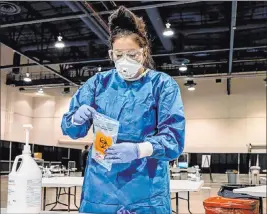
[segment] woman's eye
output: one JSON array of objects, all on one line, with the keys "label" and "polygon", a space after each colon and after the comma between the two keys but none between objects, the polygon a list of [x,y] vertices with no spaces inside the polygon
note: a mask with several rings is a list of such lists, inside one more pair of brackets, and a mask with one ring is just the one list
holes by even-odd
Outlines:
[{"label": "woman's eye", "polygon": [[135,58],[136,56],[136,54],[130,53],[126,55],[130,56],[128,57]]}]

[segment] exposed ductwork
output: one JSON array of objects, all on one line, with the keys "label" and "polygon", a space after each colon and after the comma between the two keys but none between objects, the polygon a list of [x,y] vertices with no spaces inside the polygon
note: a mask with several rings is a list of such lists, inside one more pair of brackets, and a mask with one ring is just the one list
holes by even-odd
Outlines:
[{"label": "exposed ductwork", "polygon": [[[98,23],[88,14],[88,17],[81,17],[81,19],[86,25],[89,28],[101,39],[104,44],[108,45],[108,35]],[[80,12],[81,10],[84,12],[89,13],[77,2],[65,1],[65,4],[74,12]]]},{"label": "exposed ductwork", "polygon": [[[230,75],[226,73],[217,74],[197,75],[190,77],[190,79],[195,79],[199,80],[206,79],[216,79],[239,78],[248,78],[263,77],[263,79],[266,75],[266,71],[252,71],[248,72],[242,72]],[[77,88],[77,86],[71,85],[69,85],[67,86],[62,83],[60,84],[48,84],[44,85],[42,84],[38,85],[16,86],[14,87],[21,88],[22,88],[26,90],[35,90],[41,87],[44,89],[63,88],[70,88],[74,87]],[[186,79],[189,77],[184,75],[182,76],[178,76],[172,77],[176,80],[182,79]]]},{"label": "exposed ductwork", "polygon": [[[73,47],[71,46],[79,47],[86,46],[88,45],[88,41],[84,40],[86,41],[64,41],[65,47]],[[40,46],[40,45],[35,44],[37,45],[22,46],[20,49],[24,52],[27,51],[31,51],[38,50]],[[57,48],[54,45],[54,43],[49,43],[47,44],[43,44],[44,49],[50,49]]]},{"label": "exposed ductwork", "polygon": [[[152,57],[160,57],[176,55],[189,55],[194,54],[192,55],[203,54],[208,54],[221,52],[225,52],[230,50],[229,48],[225,48],[225,49],[204,50],[198,51],[194,51],[178,52],[163,54],[152,54]],[[101,63],[108,62],[111,60],[107,58],[103,58],[105,59],[92,59],[88,60],[68,61],[63,61],[51,63],[47,62],[48,63],[43,63],[43,65],[50,65],[48,66],[54,65],[65,64],[63,65],[72,64],[80,64],[97,63]],[[3,69],[23,68],[27,67],[38,66],[38,64],[34,63],[31,63],[27,64],[22,64],[18,66],[10,65],[8,65],[0,66],[0,69],[5,70]],[[253,50],[254,53],[255,52],[259,50],[257,49],[264,49],[264,51],[267,47],[267,46],[254,46],[252,47],[242,47],[232,49],[235,51],[248,50],[246,51]],[[215,62],[210,62],[207,64],[212,64]],[[255,60],[258,61],[259,59]],[[247,61],[249,60],[244,60]]]},{"label": "exposed ductwork", "polygon": [[[192,79],[215,79],[219,78],[221,79],[238,78],[249,78],[262,77],[266,76],[266,71],[250,71],[248,72],[241,72],[234,74],[229,74],[225,73],[217,74],[199,75],[195,75],[189,78]],[[177,76],[173,78],[176,80],[181,79],[188,78],[188,76]]]}]

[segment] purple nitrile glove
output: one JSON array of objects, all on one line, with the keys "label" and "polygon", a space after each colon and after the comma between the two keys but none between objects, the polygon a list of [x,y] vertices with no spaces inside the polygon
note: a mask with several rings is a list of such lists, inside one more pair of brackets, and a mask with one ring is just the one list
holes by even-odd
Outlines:
[{"label": "purple nitrile glove", "polygon": [[92,117],[91,107],[87,105],[83,104],[85,105],[80,106],[78,110],[74,113],[73,118],[73,123],[78,125],[82,125],[83,124],[87,121],[91,119]]},{"label": "purple nitrile glove", "polygon": [[111,163],[128,163],[134,160],[139,158],[139,153],[138,144],[136,143],[128,143],[124,142],[126,143],[115,144],[113,145],[105,151],[106,157],[105,155],[105,160],[109,161]]},{"label": "purple nitrile glove", "polygon": [[136,214],[136,212],[131,212],[127,210],[126,211],[124,207],[121,208],[121,209],[117,211],[117,214]]}]

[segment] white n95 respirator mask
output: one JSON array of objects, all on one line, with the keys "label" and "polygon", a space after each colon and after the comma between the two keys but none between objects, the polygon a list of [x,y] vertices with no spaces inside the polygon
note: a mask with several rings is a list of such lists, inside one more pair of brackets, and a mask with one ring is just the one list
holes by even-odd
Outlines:
[{"label": "white n95 respirator mask", "polygon": [[143,75],[140,74],[137,78],[136,76],[141,68],[143,67],[143,65],[135,60],[125,57],[123,57],[115,61],[115,66],[118,73],[120,77],[128,81],[134,81],[140,79]]}]

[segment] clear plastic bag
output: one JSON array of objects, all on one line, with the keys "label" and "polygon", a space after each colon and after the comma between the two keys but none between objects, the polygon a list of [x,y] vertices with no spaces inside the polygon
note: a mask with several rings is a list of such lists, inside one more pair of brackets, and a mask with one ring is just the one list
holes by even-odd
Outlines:
[{"label": "clear plastic bag", "polygon": [[105,150],[107,149],[115,143],[116,143],[118,135],[119,127],[119,123],[118,121],[99,113],[94,110],[92,110],[93,114],[94,135],[94,142],[92,152],[92,158],[98,163],[104,167],[109,171],[111,170],[112,164],[107,161],[104,159],[105,155]]}]

